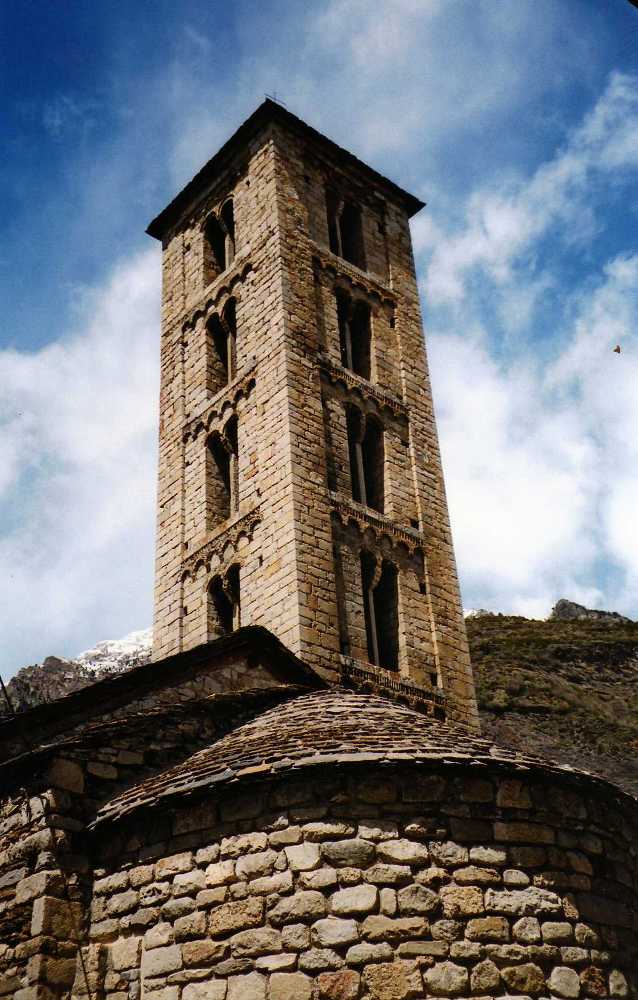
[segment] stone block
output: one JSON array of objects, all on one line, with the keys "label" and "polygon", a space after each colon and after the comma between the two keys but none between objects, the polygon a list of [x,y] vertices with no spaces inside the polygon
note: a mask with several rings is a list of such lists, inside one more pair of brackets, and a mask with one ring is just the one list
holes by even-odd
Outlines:
[{"label": "stone block", "polygon": [[299,872],[310,871],[319,867],[321,859],[321,853],[318,845],[310,842],[306,842],[296,845],[288,846],[284,848],[289,867],[292,872]]},{"label": "stone block", "polygon": [[250,880],[254,878],[266,876],[271,874],[277,859],[277,852],[271,849],[263,851],[249,854],[237,860],[235,868],[237,877]]},{"label": "stone block", "polygon": [[291,973],[278,972],[271,975],[269,985],[269,1000],[312,1000],[312,982],[310,978],[301,972]]},{"label": "stone block", "polygon": [[211,887],[230,884],[235,881],[235,863],[232,859],[220,862],[214,863],[208,866],[205,873],[206,884]]},{"label": "stone block", "polygon": [[363,884],[341,890],[333,894],[330,898],[331,909],[334,914],[347,916],[371,913],[377,907],[379,892],[375,886]]},{"label": "stone block", "polygon": [[422,937],[427,934],[429,927],[428,921],[420,917],[392,918],[380,915],[366,917],[361,928],[364,938],[370,942],[386,941],[395,944],[403,940]]},{"label": "stone block", "polygon": [[570,1000],[579,997],[581,987],[579,974],[575,970],[565,966],[558,966],[553,969],[548,980],[548,984],[550,991],[560,997]]},{"label": "stone block", "polygon": [[429,994],[436,996],[450,997],[459,996],[467,991],[469,983],[469,976],[466,968],[449,961],[444,961],[427,970],[423,976],[426,988]]},{"label": "stone block", "polygon": [[501,976],[507,985],[508,989],[515,994],[523,994],[532,996],[546,992],[545,977],[543,971],[538,965],[531,963],[523,963],[523,964],[506,967],[501,970]]},{"label": "stone block", "polygon": [[231,976],[228,981],[226,1000],[266,1000],[266,977],[256,972],[253,972],[246,975],[241,975]]},{"label": "stone block", "polygon": [[326,900],[320,892],[311,890],[299,892],[290,897],[281,899],[269,913],[270,921],[274,926],[279,927],[289,923],[308,922],[313,921],[325,915],[327,908]]},{"label": "stone block", "polygon": [[444,915],[450,917],[479,915],[484,912],[483,893],[478,887],[443,886],[439,891],[439,895],[442,902]]},{"label": "stone block", "polygon": [[497,991],[500,985],[500,974],[498,968],[491,960],[487,959],[475,965],[471,970],[470,980],[472,992],[486,995],[493,994]]},{"label": "stone block", "polygon": [[528,944],[537,942],[541,940],[541,936],[540,923],[536,917],[523,917],[514,923],[512,930],[515,940]]},{"label": "stone block", "polygon": [[159,860],[156,864],[156,880],[166,879],[178,874],[189,871],[194,867],[194,861],[192,852],[188,851],[173,855]]},{"label": "stone block", "polygon": [[182,968],[182,954],[180,945],[173,944],[167,946],[155,948],[149,951],[144,949],[142,953],[141,971],[143,979],[159,976],[176,970]]},{"label": "stone block", "polygon": [[529,887],[523,890],[501,891],[487,889],[485,895],[485,907],[487,912],[501,913],[519,916],[532,915],[536,916],[560,912],[561,908],[561,901],[555,893],[548,890],[535,887]]},{"label": "stone block", "polygon": [[211,980],[207,982],[194,983],[187,984],[184,988],[182,994],[182,1000],[225,1000],[227,991],[227,982],[219,980]]},{"label": "stone block", "polygon": [[255,896],[248,899],[224,903],[211,911],[209,921],[209,932],[212,938],[258,926],[263,922],[264,900]]},{"label": "stone block", "polygon": [[334,917],[328,917],[315,922],[311,929],[311,941],[315,946],[331,948],[350,945],[358,940],[358,929],[356,921]]},{"label": "stone block", "polygon": [[317,980],[319,992],[319,1000],[357,1000],[359,995],[360,973],[344,969],[337,972],[328,972],[320,974]]},{"label": "stone block", "polygon": [[423,996],[423,985],[420,972],[414,963],[410,961],[396,960],[390,963],[382,963],[368,966],[363,972],[363,979],[369,993],[370,1000],[406,1000]]},{"label": "stone block", "polygon": [[111,964],[115,971],[121,971],[127,969],[135,969],[139,967],[142,939],[139,937],[130,937],[114,942],[110,947]]},{"label": "stone block", "polygon": [[437,911],[441,906],[441,900],[438,894],[421,885],[415,884],[400,889],[397,894],[398,908],[402,916],[408,916],[422,914],[431,914]]},{"label": "stone block", "polygon": [[281,932],[269,927],[263,927],[241,931],[230,938],[230,945],[233,956],[238,958],[258,956],[282,951]]},{"label": "stone block", "polygon": [[509,940],[509,922],[503,917],[492,917],[476,918],[472,919],[468,922],[466,935],[469,940],[480,941],[501,941],[505,942]]},{"label": "stone block", "polygon": [[377,844],[376,853],[379,860],[392,864],[407,865],[425,865],[429,860],[430,855],[427,847],[421,843],[404,839],[385,841]]},{"label": "stone block", "polygon": [[387,962],[393,958],[393,948],[386,942],[374,944],[367,942],[362,942],[349,948],[346,954],[346,962],[350,965],[366,965],[370,963],[381,961]]},{"label": "stone block", "polygon": [[345,840],[324,842],[321,847],[323,857],[332,865],[336,867],[351,866],[364,869],[374,859],[375,849],[374,844],[360,838],[354,838]]}]

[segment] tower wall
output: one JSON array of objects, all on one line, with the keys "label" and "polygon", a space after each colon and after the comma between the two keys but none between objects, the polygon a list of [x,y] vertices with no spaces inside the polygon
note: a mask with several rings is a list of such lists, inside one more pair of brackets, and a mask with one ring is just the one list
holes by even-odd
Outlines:
[{"label": "tower wall", "polygon": [[[438,714],[476,727],[477,714],[453,553],[424,345],[409,227],[409,197],[293,117],[279,112],[234,152],[165,233],[159,491],[154,654],[156,659],[211,639],[233,624],[263,624],[327,679],[358,678],[369,684],[399,683],[418,690]],[[209,219],[221,217],[230,198],[234,209],[234,258],[213,281],[207,264]],[[369,366],[364,372],[344,356],[343,308],[367,317]],[[235,360],[227,385],[213,373],[223,362],[208,330],[231,306],[236,317]],[[236,419],[233,509],[214,519],[224,493],[214,447],[229,449],[227,430]],[[342,206],[339,224],[345,242],[347,210],[355,219],[357,264],[344,243],[335,250],[331,203],[336,198]],[[352,465],[358,447],[360,465]]]}]

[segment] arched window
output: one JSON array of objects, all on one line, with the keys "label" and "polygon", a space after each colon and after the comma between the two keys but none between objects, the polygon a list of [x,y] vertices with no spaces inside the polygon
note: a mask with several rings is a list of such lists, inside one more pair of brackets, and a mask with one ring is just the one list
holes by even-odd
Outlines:
[{"label": "arched window", "polygon": [[232,381],[236,373],[236,308],[234,299],[230,299],[225,308],[222,315],[214,314],[207,323],[207,387],[210,393],[215,394]]},{"label": "arched window", "polygon": [[233,565],[224,576],[217,576],[212,579],[208,589],[208,636],[209,640],[231,633],[240,627],[240,573],[238,565]]},{"label": "arched window", "polygon": [[326,189],[326,203],[329,239],[329,245],[332,252],[360,268],[365,269],[365,258],[363,240],[361,210],[354,202],[340,198],[338,194],[332,189]]},{"label": "arched window", "polygon": [[206,523],[208,532],[213,530],[236,512],[238,508],[238,427],[237,417],[232,417],[227,423],[221,433],[215,433],[208,437],[206,463],[206,506],[207,510]]},{"label": "arched window", "polygon": [[396,566],[386,560],[381,560],[368,551],[361,551],[361,573],[368,655],[369,662],[389,670],[398,670],[399,652],[398,586]]},{"label": "arched window", "polygon": [[364,302],[355,302],[345,293],[337,292],[337,311],[342,365],[369,381],[371,375],[371,336],[370,309]]},{"label": "arched window", "polygon": [[383,428],[372,416],[365,417],[356,407],[348,406],[346,410],[346,419],[352,492],[353,500],[383,513],[384,509],[384,445]]},{"label": "arched window", "polygon": [[211,214],[207,219],[204,227],[205,249],[204,260],[205,282],[209,283],[230,266],[235,256],[235,231],[233,202],[230,198],[223,205],[219,215]]}]

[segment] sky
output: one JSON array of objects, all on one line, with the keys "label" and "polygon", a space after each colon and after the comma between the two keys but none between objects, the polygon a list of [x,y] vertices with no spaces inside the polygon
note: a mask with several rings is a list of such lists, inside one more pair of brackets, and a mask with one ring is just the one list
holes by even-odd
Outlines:
[{"label": "sky", "polygon": [[65,656],[151,623],[155,515],[160,273],[160,247],[143,233],[148,223],[268,94],[428,203],[412,228],[456,553],[465,606],[545,618],[559,596],[638,617],[638,12],[627,0],[321,0],[312,3],[199,0],[66,0],[5,0],[0,6],[0,123],[4,151],[0,164],[0,598],[4,677],[50,654]]}]

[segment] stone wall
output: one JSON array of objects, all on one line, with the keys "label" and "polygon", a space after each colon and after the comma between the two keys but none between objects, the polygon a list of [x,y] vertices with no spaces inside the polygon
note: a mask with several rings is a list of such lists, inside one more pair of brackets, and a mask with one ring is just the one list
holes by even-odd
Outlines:
[{"label": "stone wall", "polygon": [[119,828],[97,828],[96,860],[103,865],[94,882],[90,937],[83,968],[78,966],[73,996],[87,996],[87,977],[94,997],[124,1000],[399,1000],[429,996],[553,996],[561,998],[624,998],[634,994],[638,983],[638,892],[636,851],[637,803],[599,782],[577,777],[560,780],[539,770],[527,776],[484,767],[478,775],[458,767],[372,771],[356,766],[331,772],[318,768],[295,781],[230,787],[210,799],[144,818],[140,813]]},{"label": "stone wall", "polygon": [[[408,218],[409,197],[282,110],[274,112],[251,142],[237,150],[164,236],[158,528],[153,656],[157,659],[212,639],[222,626],[212,609],[211,587],[236,591],[234,623],[264,625],[328,680],[340,678],[344,655],[364,665],[368,660],[360,561],[360,549],[394,566],[398,575],[398,673],[429,690],[454,720],[477,726],[476,706],[454,562],[423,337]],[[384,444],[382,514],[353,502],[344,409],[353,406],[382,429]],[[370,380],[343,369],[337,319],[337,293],[344,293],[370,311],[372,350]],[[365,270],[329,251],[326,192],[328,185],[356,205],[361,217]],[[225,270],[212,279],[205,266],[207,221],[231,197],[234,204],[236,255]],[[211,343],[207,328],[214,316],[222,317],[231,299],[236,316],[236,367],[225,387],[211,377]],[[230,422],[237,420],[237,486],[233,509],[228,516],[207,443]],[[224,516],[210,519],[215,497]]]}]

